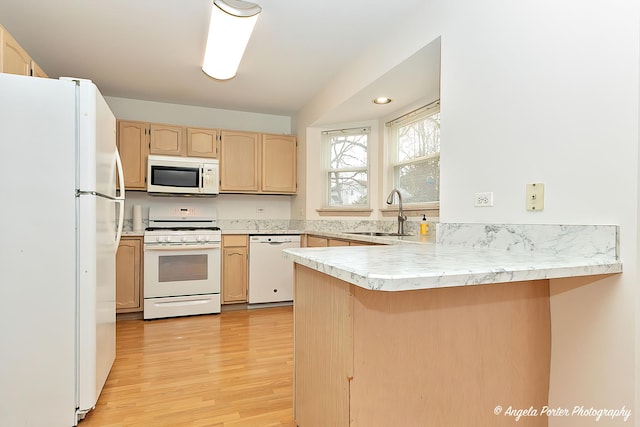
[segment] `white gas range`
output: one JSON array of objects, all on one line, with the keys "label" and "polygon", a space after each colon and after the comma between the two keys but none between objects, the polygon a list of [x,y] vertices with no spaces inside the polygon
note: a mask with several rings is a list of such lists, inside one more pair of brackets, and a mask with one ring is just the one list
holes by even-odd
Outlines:
[{"label": "white gas range", "polygon": [[149,211],[149,226],[144,233],[144,319],[150,319],[190,315],[219,313],[221,304],[220,299],[220,266],[221,232],[216,225],[216,212],[214,208],[184,206],[180,207],[152,207]]}]

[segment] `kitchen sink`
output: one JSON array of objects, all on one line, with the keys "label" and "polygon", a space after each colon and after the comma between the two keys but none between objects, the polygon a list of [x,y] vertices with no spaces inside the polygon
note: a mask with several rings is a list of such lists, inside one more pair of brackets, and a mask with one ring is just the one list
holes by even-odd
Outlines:
[{"label": "kitchen sink", "polygon": [[413,236],[413,234],[405,233],[382,232],[368,231],[362,231],[360,232],[346,232],[346,234],[360,235],[369,236],[385,236],[394,237],[409,236]]}]

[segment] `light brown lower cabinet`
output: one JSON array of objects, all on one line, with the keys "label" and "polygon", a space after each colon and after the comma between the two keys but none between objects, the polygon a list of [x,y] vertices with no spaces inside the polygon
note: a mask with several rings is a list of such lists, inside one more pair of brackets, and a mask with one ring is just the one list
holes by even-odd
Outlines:
[{"label": "light brown lower cabinet", "polygon": [[329,238],[320,236],[310,235],[306,235],[306,247],[319,247],[352,246],[363,246],[378,245],[378,243],[360,241],[348,239],[343,239]]},{"label": "light brown lower cabinet", "polygon": [[138,312],[143,310],[143,276],[142,259],[143,237],[139,236],[123,236],[119,245],[116,256],[116,313],[121,313]]},{"label": "light brown lower cabinet", "polygon": [[[313,426],[349,427],[358,426],[479,426],[514,427],[514,417],[493,412],[499,404],[516,408],[541,408],[548,404],[550,379],[551,335],[548,280],[393,292],[377,291],[363,288],[295,263],[294,358],[294,411],[296,424],[302,427]],[[547,427],[547,416],[521,418],[523,425],[534,427]]]},{"label": "light brown lower cabinet", "polygon": [[329,247],[342,246],[350,246],[350,241],[346,240],[338,239],[330,238],[332,239],[328,239],[328,245]]},{"label": "light brown lower cabinet", "polygon": [[248,301],[247,297],[248,285],[248,235],[224,235],[222,238],[222,277],[221,284],[222,304],[244,303]]},{"label": "light brown lower cabinet", "polygon": [[308,235],[306,239],[306,246],[309,247],[327,247],[328,245],[328,239],[323,237],[311,235]]}]

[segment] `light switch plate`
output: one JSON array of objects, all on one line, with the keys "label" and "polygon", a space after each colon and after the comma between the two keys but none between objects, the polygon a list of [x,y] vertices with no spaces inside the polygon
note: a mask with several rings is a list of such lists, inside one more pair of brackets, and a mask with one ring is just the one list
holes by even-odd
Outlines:
[{"label": "light switch plate", "polygon": [[544,208],[544,183],[533,183],[531,184],[527,184],[526,191],[526,209],[529,211],[542,211]]}]

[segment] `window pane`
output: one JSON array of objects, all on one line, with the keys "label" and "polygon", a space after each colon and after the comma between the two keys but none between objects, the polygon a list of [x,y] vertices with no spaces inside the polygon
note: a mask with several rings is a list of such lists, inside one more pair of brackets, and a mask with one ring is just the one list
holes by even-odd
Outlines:
[{"label": "window pane", "polygon": [[329,186],[330,190],[329,205],[332,206],[357,205],[368,205],[367,182],[367,172],[357,171],[350,172],[344,171],[342,172],[329,172]]},{"label": "window pane", "polygon": [[339,135],[331,137],[330,150],[330,169],[337,169],[367,167],[367,134],[357,134],[355,135]]},{"label": "window pane", "polygon": [[396,167],[396,175],[398,182],[398,187],[403,196],[403,200],[407,203],[421,203],[439,201],[439,157],[434,157],[427,160]]},{"label": "window pane", "polygon": [[398,161],[402,162],[411,159],[440,152],[440,114],[437,113],[433,115],[403,126],[398,127]]}]

